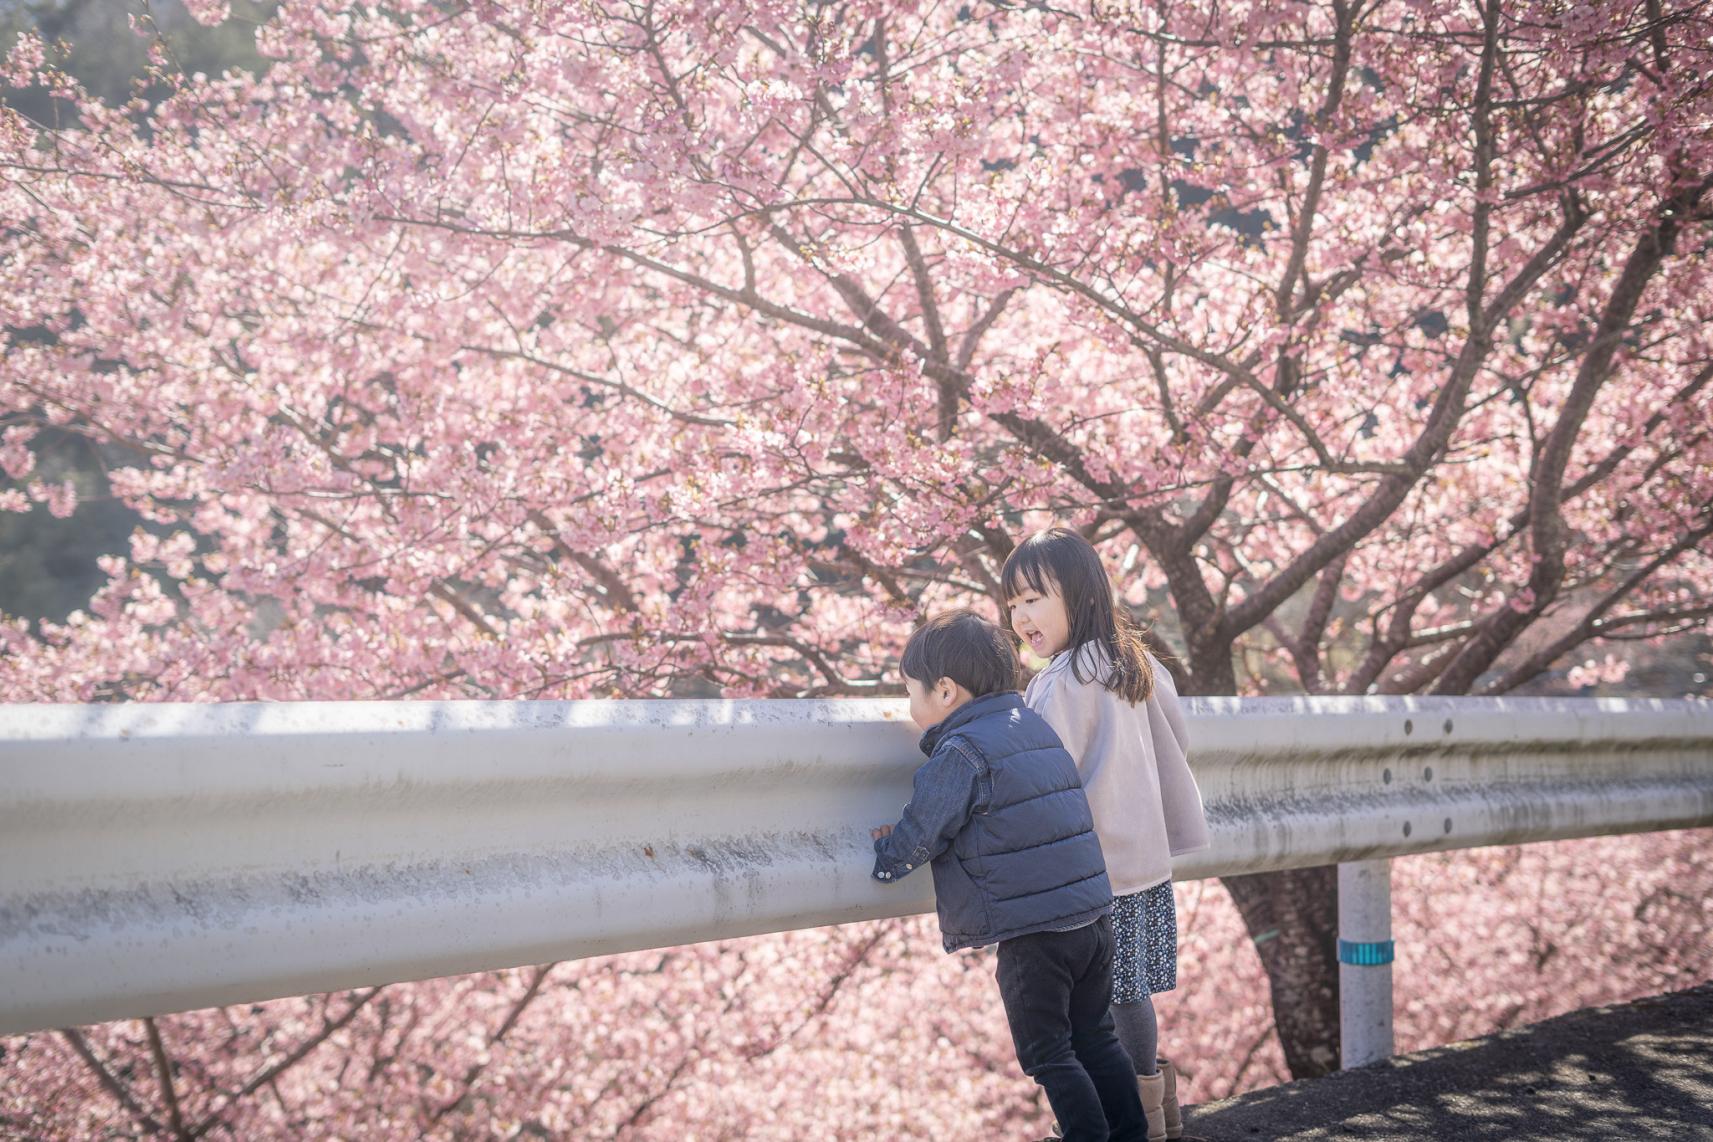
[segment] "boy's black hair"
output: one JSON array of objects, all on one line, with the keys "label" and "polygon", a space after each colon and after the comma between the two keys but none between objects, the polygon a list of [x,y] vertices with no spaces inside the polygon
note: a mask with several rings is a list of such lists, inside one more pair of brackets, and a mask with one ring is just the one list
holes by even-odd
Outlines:
[{"label": "boy's black hair", "polygon": [[936,614],[920,625],[908,640],[900,662],[901,673],[928,688],[942,678],[949,678],[974,696],[1018,689],[1019,664],[1010,640],[998,626],[973,611],[964,608]]}]

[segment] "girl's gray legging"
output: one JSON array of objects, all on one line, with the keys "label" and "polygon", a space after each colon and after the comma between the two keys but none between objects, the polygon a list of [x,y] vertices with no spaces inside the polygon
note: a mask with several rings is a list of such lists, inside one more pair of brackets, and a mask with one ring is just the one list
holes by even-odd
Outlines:
[{"label": "girl's gray legging", "polygon": [[1112,1005],[1111,1010],[1115,1021],[1117,1035],[1126,1052],[1130,1057],[1138,1075],[1151,1075],[1157,1072],[1158,1029],[1154,1007],[1150,998],[1137,1002]]}]

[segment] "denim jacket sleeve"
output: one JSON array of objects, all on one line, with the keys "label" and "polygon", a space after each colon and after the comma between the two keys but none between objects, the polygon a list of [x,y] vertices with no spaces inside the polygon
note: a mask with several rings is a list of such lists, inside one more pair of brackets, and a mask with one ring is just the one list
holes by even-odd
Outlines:
[{"label": "denim jacket sleeve", "polygon": [[874,841],[876,860],[871,876],[880,881],[894,881],[927,864],[947,848],[972,815],[981,808],[982,785],[978,763],[954,742],[947,742],[914,773],[913,794],[893,832]]}]

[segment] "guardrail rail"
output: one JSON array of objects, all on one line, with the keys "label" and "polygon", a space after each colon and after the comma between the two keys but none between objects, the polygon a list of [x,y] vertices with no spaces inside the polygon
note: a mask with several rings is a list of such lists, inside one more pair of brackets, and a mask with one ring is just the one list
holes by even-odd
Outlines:
[{"label": "guardrail rail", "polygon": [[[0,706],[0,1034],[920,912],[933,907],[929,877],[890,887],[871,882],[870,826],[895,819],[920,756],[902,701],[737,701],[439,702]],[[1214,845],[1177,863],[1180,879],[1370,860],[1367,891],[1378,893],[1386,858],[1409,853],[1713,824],[1713,705],[1696,701],[1412,698],[1188,699],[1193,764],[1207,804]],[[1385,1025],[1361,1051],[1389,1052],[1389,965],[1353,960],[1352,969],[1387,973],[1358,1015],[1386,1005]],[[1356,958],[1390,950],[1370,899],[1363,930],[1346,933]]]}]

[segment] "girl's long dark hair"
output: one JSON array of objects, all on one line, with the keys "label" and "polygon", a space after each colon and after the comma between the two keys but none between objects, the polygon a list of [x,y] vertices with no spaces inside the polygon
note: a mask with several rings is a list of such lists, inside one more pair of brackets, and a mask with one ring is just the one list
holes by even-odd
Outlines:
[{"label": "girl's long dark hair", "polygon": [[[1117,606],[1111,583],[1095,549],[1077,532],[1062,526],[1034,533],[1015,548],[1005,562],[1000,578],[1002,614],[1009,614],[1008,601],[1029,589],[1045,594],[1055,587],[1067,609],[1072,672],[1080,683],[1098,682],[1131,704],[1146,700],[1154,690],[1154,675],[1142,638],[1128,612]],[[1085,677],[1083,672],[1097,667],[1076,652],[1092,641],[1105,650],[1113,668],[1107,678]]]}]

